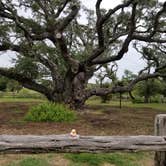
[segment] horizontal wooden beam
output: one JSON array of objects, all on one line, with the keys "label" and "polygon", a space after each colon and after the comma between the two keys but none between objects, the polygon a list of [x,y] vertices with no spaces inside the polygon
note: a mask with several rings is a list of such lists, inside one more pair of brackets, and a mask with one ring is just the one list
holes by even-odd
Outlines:
[{"label": "horizontal wooden beam", "polygon": [[78,152],[79,153],[83,152],[94,153],[105,153],[119,151],[135,151],[166,151],[166,137],[164,136],[79,136],[79,138],[76,138],[72,137],[68,134],[64,135],[45,135],[41,136],[29,135],[0,135],[0,153],[37,153],[60,152],[70,152],[74,153]]}]

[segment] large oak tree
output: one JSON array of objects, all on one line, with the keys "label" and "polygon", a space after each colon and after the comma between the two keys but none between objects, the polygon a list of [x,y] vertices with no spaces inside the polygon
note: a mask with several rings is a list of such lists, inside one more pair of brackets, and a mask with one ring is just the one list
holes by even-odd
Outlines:
[{"label": "large oak tree", "polygon": [[[50,100],[56,102],[63,102],[68,103],[76,107],[80,107],[87,99],[93,95],[105,95],[111,93],[130,91],[137,82],[147,79],[161,76],[165,76],[163,71],[166,67],[165,53],[166,33],[166,3],[161,3],[156,0],[125,0],[120,4],[109,10],[101,9],[102,0],[96,0],[95,11],[92,11],[82,6],[80,0],[0,0],[0,53],[10,54],[12,50],[17,55],[15,66],[10,68],[0,68],[0,74],[7,77],[18,81],[25,87],[39,92],[43,94]],[[144,59],[149,60],[147,66],[139,72],[137,77],[130,81],[128,85],[123,87],[116,85],[111,88],[103,88],[87,89],[87,85],[88,81],[94,74],[98,70],[104,65],[109,64],[110,67],[123,58],[130,48],[129,45],[133,46],[137,51],[142,53]],[[147,70],[153,67],[153,72],[147,72]]]}]

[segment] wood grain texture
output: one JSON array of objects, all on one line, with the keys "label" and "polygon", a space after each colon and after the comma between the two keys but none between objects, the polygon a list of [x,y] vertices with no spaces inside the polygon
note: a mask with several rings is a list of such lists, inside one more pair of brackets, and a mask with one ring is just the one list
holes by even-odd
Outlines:
[{"label": "wood grain texture", "polygon": [[81,137],[75,139],[68,134],[64,135],[45,135],[41,136],[27,135],[0,135],[0,152],[3,153],[33,153],[64,152],[71,152],[75,153],[77,152],[82,153],[80,152],[97,153],[102,153],[100,152],[106,153],[116,151],[129,151],[133,152],[138,151],[166,151],[166,137],[164,136],[79,136]]},{"label": "wood grain texture", "polygon": [[[160,136],[165,136],[166,134],[166,114],[160,114],[156,116],[155,121],[155,127],[154,125],[155,129],[155,135]],[[166,151],[162,152],[164,151],[158,151],[160,152],[156,152],[155,155],[155,166],[166,166]]]}]

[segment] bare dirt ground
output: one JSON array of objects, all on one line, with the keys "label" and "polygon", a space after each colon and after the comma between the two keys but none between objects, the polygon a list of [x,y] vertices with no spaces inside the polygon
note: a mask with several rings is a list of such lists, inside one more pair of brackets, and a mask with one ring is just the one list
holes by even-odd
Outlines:
[{"label": "bare dirt ground", "polygon": [[40,135],[49,134],[54,134],[69,133],[73,127],[82,135],[134,135],[153,134],[154,119],[156,114],[163,113],[163,111],[155,110],[148,108],[132,108],[124,107],[121,111],[118,107],[102,106],[101,105],[95,106],[87,106],[84,111],[78,112],[78,119],[76,122],[70,123],[40,122],[42,123],[30,122],[25,122],[23,118],[27,111],[30,106],[37,104],[38,103],[0,103],[0,134],[42,134]]},{"label": "bare dirt ground", "polygon": [[[69,133],[73,127],[78,131],[79,134],[84,135],[153,135],[154,118],[157,114],[164,113],[163,111],[156,110],[148,108],[131,108],[125,107],[120,110],[118,107],[102,106],[103,105],[91,106],[86,106],[85,110],[78,112],[78,121],[71,123],[52,123],[46,122],[39,123],[25,122],[23,118],[27,111],[30,106],[38,104],[39,103],[9,103],[3,102],[5,103],[0,103],[0,134],[38,134],[42,135],[49,134],[60,134]],[[152,166],[153,161],[148,159],[144,164],[139,165],[146,166]],[[6,157],[0,156],[0,165],[4,165]],[[17,159],[19,157],[16,155],[11,155],[11,160]],[[62,157],[61,160],[65,160]]]}]

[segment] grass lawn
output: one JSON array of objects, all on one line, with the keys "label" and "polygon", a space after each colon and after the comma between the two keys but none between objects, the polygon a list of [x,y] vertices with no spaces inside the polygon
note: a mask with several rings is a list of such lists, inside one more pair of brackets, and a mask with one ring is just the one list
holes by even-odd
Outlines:
[{"label": "grass lawn", "polygon": [[77,166],[85,164],[89,166],[97,166],[106,165],[106,163],[110,166],[144,166],[142,165],[146,162],[144,161],[148,162],[147,158],[151,158],[150,154],[148,153],[133,153],[135,154],[127,153],[122,153],[104,154],[90,154],[84,153],[82,154],[66,154],[65,156],[73,162],[72,166]]},{"label": "grass lawn", "polygon": [[14,102],[12,103],[19,102],[44,102],[47,100],[42,99],[38,99],[34,98],[36,99],[30,98],[7,98],[3,97],[5,98],[0,98],[0,102]]},{"label": "grass lawn", "polygon": [[[122,101],[122,107],[126,107],[137,108],[150,108],[159,110],[163,110],[166,111],[166,103],[149,103],[145,104],[147,103],[142,103],[138,104],[134,103],[127,101],[129,102],[125,101]],[[94,105],[99,105],[114,106],[119,106],[119,102],[117,101],[111,101],[107,103],[101,103],[99,99],[95,100],[89,100],[88,99],[87,104]]]},{"label": "grass lawn", "polygon": [[[132,154],[124,153],[102,154],[91,154],[84,153],[80,154],[51,154],[31,155],[8,155],[4,156],[3,161],[7,156],[9,159],[5,166],[145,166],[144,163],[148,164],[147,166],[151,166],[153,165],[149,165],[149,160],[147,158],[151,159],[152,154],[151,156],[149,153],[136,153]],[[0,162],[2,160],[1,156],[0,158]],[[14,161],[12,160],[15,159]]]}]

